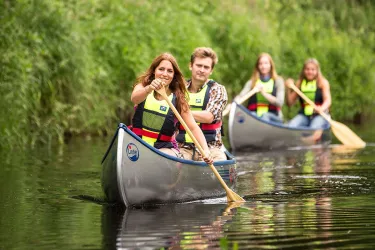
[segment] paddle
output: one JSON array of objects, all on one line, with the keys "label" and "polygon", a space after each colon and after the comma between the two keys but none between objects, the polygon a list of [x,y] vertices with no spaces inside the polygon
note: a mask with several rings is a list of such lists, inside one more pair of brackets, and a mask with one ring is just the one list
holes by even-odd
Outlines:
[{"label": "paddle", "polygon": [[[332,120],[327,114],[322,111],[318,111],[319,114],[331,124],[331,128],[333,132],[337,139],[339,139],[344,145],[355,148],[364,148],[366,144],[366,143],[351,130],[345,125],[339,122]],[[292,89],[301,97],[311,106],[315,109],[316,107],[315,103],[314,103],[295,86],[295,85],[291,83],[287,86]]]},{"label": "paddle", "polygon": [[[242,97],[240,97],[239,101],[236,103],[241,104],[252,96],[259,91],[258,89],[254,88]],[[231,108],[231,104],[228,104],[224,111],[222,115],[225,116],[229,113]]]},{"label": "paddle", "polygon": [[[169,106],[181,124],[189,135],[193,141],[195,145],[201,153],[203,157],[206,157],[206,154],[197,140],[192,133],[183,119],[169,99],[165,91],[165,88],[162,88],[156,91],[162,96],[164,100],[166,100]],[[217,178],[218,179],[225,190],[227,194],[227,197],[228,201],[237,202],[241,202],[245,201],[242,197],[237,194],[228,187],[216,169],[213,165],[214,164],[209,164],[209,166],[214,173]]]}]

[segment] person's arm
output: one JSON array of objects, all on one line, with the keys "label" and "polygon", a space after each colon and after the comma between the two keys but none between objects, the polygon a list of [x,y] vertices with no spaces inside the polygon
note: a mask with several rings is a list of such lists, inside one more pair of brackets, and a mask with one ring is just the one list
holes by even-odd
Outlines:
[{"label": "person's arm", "polygon": [[153,90],[157,90],[162,88],[164,87],[163,82],[162,80],[157,78],[158,79],[155,79],[148,85],[144,87],[141,83],[138,83],[134,88],[131,96],[131,100],[134,104],[138,104],[144,101],[147,97]]},{"label": "person's arm", "polygon": [[211,154],[207,144],[207,142],[202,131],[195,121],[191,112],[190,109],[189,109],[184,112],[181,112],[181,116],[190,130],[201,146],[205,153],[206,157],[204,160],[206,163],[210,164],[213,162]]},{"label": "person's arm", "polygon": [[285,86],[283,78],[279,77],[275,82],[277,90],[276,95],[276,100],[273,104],[276,106],[281,107],[284,105],[285,97]]},{"label": "person's arm", "polygon": [[[294,83],[293,79],[289,78],[285,81],[285,85],[289,88],[287,90],[287,105],[289,106],[293,106],[295,103],[298,97],[298,94],[292,90],[292,89],[288,87],[290,85],[288,84],[294,84]],[[301,81],[297,81],[296,86],[298,89]]]},{"label": "person's arm", "polygon": [[241,92],[233,99],[237,101],[251,90],[251,80],[250,80],[246,82],[242,90],[241,91]]},{"label": "person's arm", "polygon": [[218,121],[222,120],[222,113],[226,105],[228,100],[227,93],[225,87],[216,83],[211,89],[210,92],[210,96],[206,109],[202,111],[192,111],[193,116],[196,121],[197,122],[209,124],[213,122],[214,121]]},{"label": "person's arm", "polygon": [[145,86],[145,88],[142,84],[138,83],[134,88],[131,97],[131,101],[136,105],[144,101],[147,97],[152,91],[150,85]]},{"label": "person's arm", "polygon": [[325,78],[322,82],[320,87],[322,88],[323,102],[321,106],[320,107],[318,106],[316,110],[318,111],[320,110],[324,112],[325,112],[330,108],[331,104],[331,100],[330,87],[329,83]]},{"label": "person's arm", "polygon": [[211,112],[204,110],[202,111],[191,111],[194,118],[196,122],[209,124],[213,122],[214,118],[214,116]]}]

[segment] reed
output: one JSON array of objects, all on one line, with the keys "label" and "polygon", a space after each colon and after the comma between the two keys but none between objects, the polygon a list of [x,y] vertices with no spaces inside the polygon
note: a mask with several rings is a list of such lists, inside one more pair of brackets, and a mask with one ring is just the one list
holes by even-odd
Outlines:
[{"label": "reed", "polygon": [[[210,46],[218,52],[219,62],[212,77],[226,86],[231,99],[249,78],[257,54],[267,52],[273,56],[279,73],[283,76],[296,78],[305,59],[313,56],[320,61],[323,72],[331,83],[333,103],[332,113],[336,120],[347,119],[374,109],[374,90],[375,84],[374,65],[375,37],[374,32],[375,4],[370,1],[343,0],[340,5],[323,0],[305,1],[250,1],[182,0],[177,2],[172,0],[154,1],[113,0],[69,1],[3,0],[0,4],[0,97],[0,148],[30,145],[63,143],[65,135],[104,134],[112,131],[118,122],[128,122],[132,112],[132,106],[129,99],[135,77],[147,67],[154,56],[166,50],[175,55],[186,76],[189,76],[188,65],[190,54],[196,46]],[[294,115],[294,109],[288,115]]]}]

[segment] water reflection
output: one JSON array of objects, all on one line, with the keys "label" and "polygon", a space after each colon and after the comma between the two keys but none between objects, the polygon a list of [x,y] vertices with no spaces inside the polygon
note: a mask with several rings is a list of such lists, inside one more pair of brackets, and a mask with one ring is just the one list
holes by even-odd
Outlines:
[{"label": "water reflection", "polygon": [[[203,203],[178,204],[137,210],[126,210],[122,207],[115,207],[98,204],[102,195],[100,183],[100,160],[109,142],[91,141],[79,141],[64,148],[63,153],[48,151],[42,149],[38,152],[0,152],[1,159],[0,178],[0,195],[3,199],[0,208],[0,249],[181,249],[234,249],[236,245],[241,249],[279,249],[283,248],[296,249],[302,248],[313,249],[326,248],[337,249],[373,249],[375,245],[375,157],[375,144],[364,149],[354,151],[334,146],[293,149],[284,151],[250,152],[237,156],[239,175],[236,192],[244,196],[247,202],[238,207],[228,208],[223,200]],[[72,197],[94,197],[95,199],[72,199]]]},{"label": "water reflection", "polygon": [[332,163],[338,165],[351,165],[356,163],[360,161],[358,157],[356,156],[361,152],[363,152],[363,149],[358,149],[352,148],[342,145],[334,145],[330,148],[332,148]]},{"label": "water reflection", "polygon": [[333,184],[336,187],[344,187],[350,183],[354,189],[354,182],[361,182],[363,185],[363,177],[358,172],[344,173],[345,166],[351,168],[360,161],[359,155],[362,151],[335,146],[331,147],[320,146],[322,147],[314,147],[304,150],[271,151],[269,152],[255,152],[251,154],[237,155],[240,177],[239,175],[238,188],[240,193],[245,193],[245,197],[250,199],[255,198],[273,198],[280,195],[291,196],[296,196],[301,195],[305,197],[326,192],[333,193],[337,191],[331,188]]},{"label": "water reflection", "polygon": [[186,204],[165,205],[144,209],[129,209],[122,211],[118,208],[114,207],[104,207],[102,224],[103,230],[103,244],[107,250],[115,246],[118,249],[158,249],[162,248],[169,249],[208,249],[219,248],[219,239],[224,236],[224,225],[231,220],[234,214],[233,209],[240,205],[235,203],[229,204],[217,204],[190,203]]},{"label": "water reflection", "polygon": [[[286,200],[276,199],[272,202],[266,202],[257,200],[249,201],[243,204],[229,207],[224,204],[208,204],[198,203],[167,205],[144,209],[131,209],[127,210],[117,207],[103,207],[102,214],[102,249],[231,249],[235,248],[239,249],[282,248],[335,248],[342,246],[357,246],[359,233],[365,239],[369,239],[375,230],[361,226],[366,219],[374,222],[375,212],[368,209],[333,207],[334,198],[323,196],[300,199],[290,199]],[[373,243],[366,242],[363,246],[371,246]]]},{"label": "water reflection", "polygon": [[[338,239],[331,239],[333,226],[333,201],[337,203],[336,194],[350,194],[363,192],[358,186],[362,186],[364,179],[359,175],[351,173],[343,173],[332,167],[337,161],[343,157],[347,159],[357,159],[356,154],[360,151],[341,148],[333,150],[329,147],[313,147],[306,150],[300,150],[261,152],[254,152],[253,154],[239,155],[241,169],[241,173],[238,187],[246,196],[247,201],[252,203],[251,210],[242,210],[236,215],[241,222],[248,221],[248,224],[237,224],[235,229],[245,231],[251,234],[272,235],[278,240],[283,236],[288,235],[290,239],[285,239],[286,242],[290,241],[293,246],[297,246],[308,238],[311,245],[337,243]],[[280,247],[272,237],[266,241]],[[239,238],[234,234],[231,240],[235,241]],[[255,240],[260,244],[265,244],[263,240]],[[290,237],[295,234],[300,236],[296,238]]]}]

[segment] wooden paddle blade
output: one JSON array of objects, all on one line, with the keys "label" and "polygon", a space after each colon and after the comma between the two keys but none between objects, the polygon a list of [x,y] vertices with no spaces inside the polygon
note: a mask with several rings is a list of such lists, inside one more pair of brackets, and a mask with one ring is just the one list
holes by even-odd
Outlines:
[{"label": "wooden paddle blade", "polygon": [[227,200],[231,202],[245,202],[245,200],[243,198],[233,191],[229,189],[230,190],[226,190],[227,192]]},{"label": "wooden paddle blade", "polygon": [[244,202],[245,200],[240,196],[230,189],[222,178],[217,170],[214,166],[213,164],[209,164],[209,166],[212,170],[215,175],[225,190],[227,194],[227,200],[231,202]]},{"label": "wooden paddle blade", "polygon": [[335,121],[331,121],[331,127],[332,131],[336,137],[338,139],[345,145],[350,147],[357,148],[364,148],[367,144],[359,137],[349,128],[345,125],[339,122]]}]

